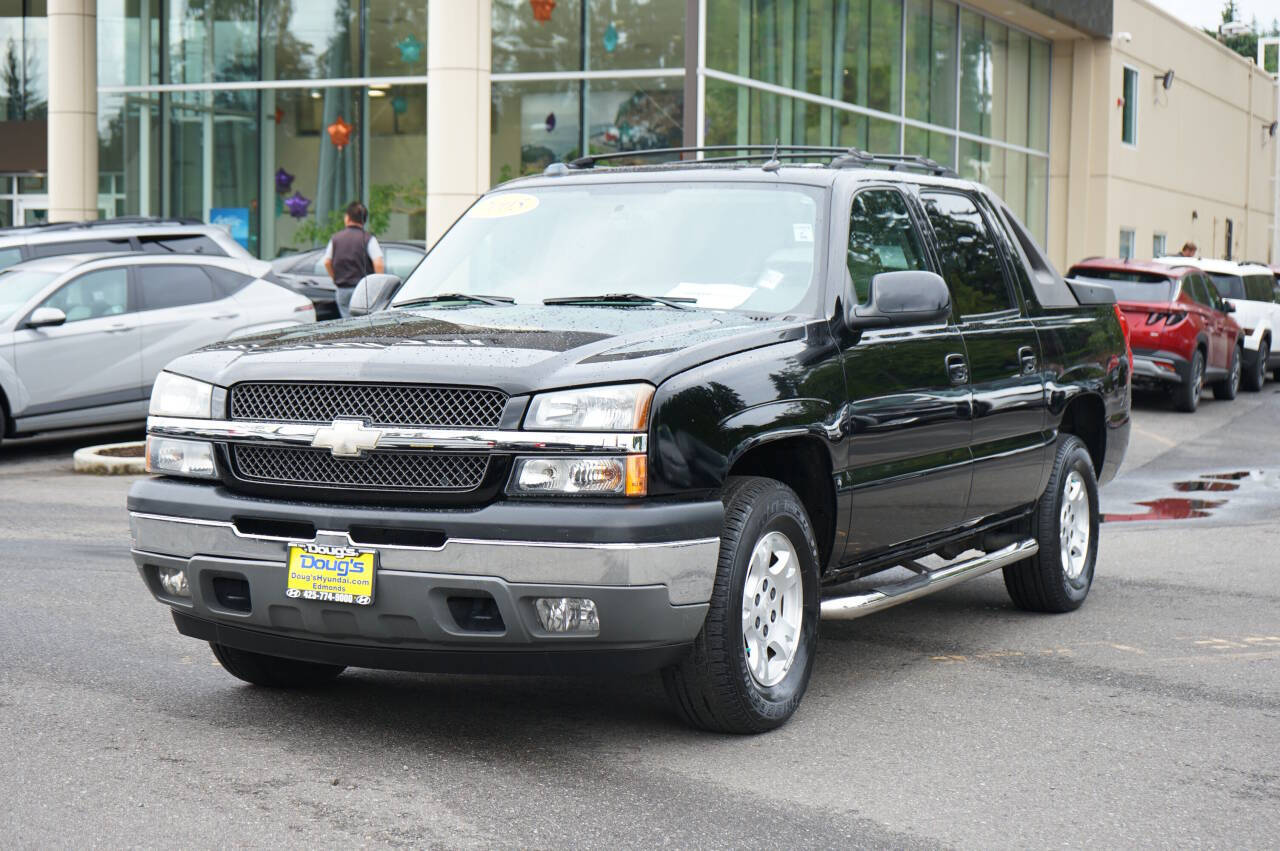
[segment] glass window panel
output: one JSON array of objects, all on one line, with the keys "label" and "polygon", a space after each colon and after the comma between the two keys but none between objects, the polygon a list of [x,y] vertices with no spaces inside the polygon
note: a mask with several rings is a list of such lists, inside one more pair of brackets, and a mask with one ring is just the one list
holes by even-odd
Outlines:
[{"label": "glass window panel", "polygon": [[1005,140],[1014,144],[1026,146],[1028,139],[1028,120],[1030,73],[1030,38],[1024,34],[1011,29],[1008,34],[1007,89],[1006,93]]},{"label": "glass window panel", "polygon": [[136,269],[140,285],[141,310],[156,310],[210,302],[217,298],[212,281],[201,267],[192,265],[140,265]]},{"label": "glass window panel", "polygon": [[1119,237],[1119,256],[1123,259],[1131,259],[1134,257],[1135,245],[1135,232],[1131,229],[1121,229]]},{"label": "glass window panel", "polygon": [[100,193],[99,204],[110,201],[108,208],[120,215],[153,215],[161,213],[160,151],[161,139],[159,114],[160,94],[110,95],[101,93],[98,100],[99,136],[99,175],[111,179],[111,193]]},{"label": "glass window panel", "polygon": [[167,0],[163,18],[167,22],[168,74],[165,82],[184,83],[256,80],[258,76],[258,3],[241,0]]},{"label": "glass window panel", "polygon": [[9,0],[0,6],[0,73],[4,76],[0,88],[0,120],[19,121],[45,118],[47,114],[48,84],[48,30],[44,2],[20,2]]},{"label": "glass window panel", "polygon": [[919,237],[911,221],[905,200],[899,192],[892,190],[868,190],[857,194],[852,201],[846,257],[846,264],[858,303],[866,303],[869,297],[871,280],[876,275],[884,272],[927,269]]},{"label": "glass window panel", "polygon": [[[679,78],[663,79],[604,81],[593,80],[586,83],[589,151],[594,154],[681,146],[683,138],[683,80]],[[643,162],[655,162],[654,158],[648,157]]]},{"label": "glass window panel", "polygon": [[97,0],[97,25],[98,85],[136,85],[160,82],[160,0]]},{"label": "glass window panel", "polygon": [[1005,152],[1005,162],[1004,187],[1001,196],[1012,211],[1021,219],[1026,219],[1027,183],[1027,155],[1010,150]]},{"label": "glass window panel", "polygon": [[1039,150],[1048,151],[1050,89],[1050,71],[1051,49],[1049,43],[1034,39],[1030,39],[1029,81],[1028,128],[1027,146]]},{"label": "glass window panel", "polygon": [[263,0],[263,44],[267,46],[263,58],[262,77],[267,80],[339,78],[358,76],[359,62],[358,16],[360,3],[350,0]]},{"label": "glass window panel", "polygon": [[930,107],[928,120],[932,123],[948,127],[956,127],[956,88],[957,62],[956,53],[957,21],[957,8],[951,3],[940,0],[934,0],[932,12]]},{"label": "glass window panel", "polygon": [[366,73],[371,76],[402,76],[427,74],[427,3],[417,0],[365,0],[365,51]]},{"label": "glass window panel", "polygon": [[948,192],[923,192],[921,198],[936,235],[944,276],[952,292],[957,312],[962,316],[983,314],[1009,309],[1016,306],[1002,269],[1002,261],[985,219],[972,199],[967,196]]},{"label": "glass window panel", "polygon": [[579,116],[580,86],[577,81],[530,83],[496,83],[492,84],[491,141],[491,180],[494,185],[522,175],[538,173],[552,162],[569,160],[581,154],[581,145]]},{"label": "glass window panel", "polygon": [[426,85],[372,88],[368,92],[369,153],[367,158],[368,206],[371,213],[367,228],[382,239],[425,239],[426,120],[427,100]]},{"label": "glass window panel", "polygon": [[974,12],[962,8],[960,12],[960,59],[959,112],[960,130],[977,135],[984,135],[989,127],[990,107],[989,85],[990,75],[990,56],[983,34],[983,18]]},{"label": "glass window panel", "polygon": [[1123,71],[1123,104],[1122,127],[1122,140],[1125,144],[1136,145],[1136,129],[1138,102],[1137,91],[1138,72],[1134,69],[1125,67]]},{"label": "glass window panel", "polygon": [[1153,233],[1153,240],[1152,257],[1157,258],[1167,256],[1167,234],[1163,233]]},{"label": "glass window panel", "polygon": [[932,43],[933,26],[931,16],[932,0],[906,0],[905,85],[906,98],[903,110],[908,117],[923,121],[930,121],[930,101],[933,64]]},{"label": "glass window panel", "polygon": [[52,307],[63,311],[68,323],[103,317],[119,315],[129,312],[128,299],[128,274],[126,268],[118,267],[86,273],[63,286],[42,303],[40,307]]},{"label": "glass window panel", "polygon": [[581,0],[560,0],[554,4],[548,21],[536,21],[533,7],[528,0],[493,0],[491,8],[492,36],[492,72],[528,72],[580,70],[582,66],[581,46]]},{"label": "glass window panel", "polygon": [[904,154],[925,156],[944,166],[954,167],[955,138],[951,135],[909,126],[904,129]]},{"label": "glass window panel", "polygon": [[1047,244],[1047,191],[1049,162],[1047,157],[1031,156],[1028,160],[1027,195],[1027,204],[1026,215],[1023,222],[1040,245]]},{"label": "glass window panel", "polygon": [[894,0],[853,0],[848,5],[843,51],[836,51],[837,65],[835,79],[841,82],[837,96],[848,102],[895,114],[900,114],[902,5]]},{"label": "glass window panel", "polygon": [[1008,85],[1008,28],[987,18],[984,22],[984,39],[989,58],[985,90],[988,96],[990,106],[988,122],[984,126],[984,135],[1003,140],[1006,132]]},{"label": "glass window panel", "polygon": [[[684,64],[685,0],[590,0],[587,6],[588,39],[588,67],[592,69],[680,68]],[[560,13],[560,3],[553,15]]]}]

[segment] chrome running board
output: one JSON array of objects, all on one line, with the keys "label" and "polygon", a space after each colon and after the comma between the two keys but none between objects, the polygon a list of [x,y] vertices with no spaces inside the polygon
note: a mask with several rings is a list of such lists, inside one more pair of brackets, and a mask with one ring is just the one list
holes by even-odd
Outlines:
[{"label": "chrome running board", "polygon": [[824,599],[821,603],[821,618],[826,619],[851,620],[916,599],[1033,556],[1038,552],[1038,542],[1029,538],[989,553],[951,565],[922,573],[908,580],[852,595]]}]

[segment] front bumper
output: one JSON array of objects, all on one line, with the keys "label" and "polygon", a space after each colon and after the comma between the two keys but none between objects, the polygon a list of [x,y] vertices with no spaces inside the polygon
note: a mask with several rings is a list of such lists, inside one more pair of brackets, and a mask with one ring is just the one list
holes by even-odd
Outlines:
[{"label": "front bumper", "polygon": [[[309,660],[395,669],[453,671],[579,670],[585,661],[611,668],[660,665],[684,650],[700,631],[715,578],[722,507],[718,501],[638,505],[499,503],[473,510],[429,510],[292,503],[245,497],[217,485],[151,478],[134,484],[129,497],[134,559],[152,595],[172,608],[180,632],[246,649]],[[377,549],[378,563],[373,604],[366,607],[289,598],[285,593],[287,547],[293,541]],[[594,635],[550,633],[541,628],[532,603],[536,597],[587,597],[596,601],[601,627]],[[450,598],[490,598],[500,617],[500,630],[478,629],[455,617]],[[186,570],[191,598],[169,597],[158,582],[159,567],[179,567]],[[380,543],[402,532],[433,531],[439,538],[422,545]],[[220,593],[227,580],[246,591],[230,599]]]}]

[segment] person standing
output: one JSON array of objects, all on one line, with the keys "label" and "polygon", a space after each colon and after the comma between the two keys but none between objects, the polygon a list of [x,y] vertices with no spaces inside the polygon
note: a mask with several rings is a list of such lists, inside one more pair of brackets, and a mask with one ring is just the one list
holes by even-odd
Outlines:
[{"label": "person standing", "polygon": [[370,273],[382,274],[385,268],[384,256],[376,237],[364,229],[368,216],[368,210],[361,202],[354,201],[346,207],[344,219],[345,227],[330,239],[324,254],[324,265],[337,289],[337,303],[340,314],[344,317],[349,316],[349,306],[354,289],[361,279]]},{"label": "person standing", "polygon": [[1180,256],[1185,257],[1197,257],[1198,247],[1194,242],[1188,240],[1183,246],[1180,252]]}]

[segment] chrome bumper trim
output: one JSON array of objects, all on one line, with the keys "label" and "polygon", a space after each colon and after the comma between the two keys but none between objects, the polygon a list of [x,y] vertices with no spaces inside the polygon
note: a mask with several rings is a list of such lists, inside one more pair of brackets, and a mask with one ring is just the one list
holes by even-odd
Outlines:
[{"label": "chrome bumper trim", "polygon": [[644,543],[552,542],[450,538],[439,548],[358,543],[343,530],[320,530],[311,541],[244,534],[231,522],[129,512],[134,550],[178,558],[207,557],[269,561],[284,565],[288,543],[315,543],[376,549],[380,554],[380,570],[495,577],[514,583],[629,586],[665,585],[672,605],[703,603],[711,598],[719,550],[719,538],[710,538]]},{"label": "chrome bumper trim", "polygon": [[[647,434],[640,432],[561,432],[484,429],[408,428],[402,427],[365,427],[378,433],[377,450],[467,450],[475,452],[613,454],[647,452]],[[310,447],[318,431],[330,428],[330,424],[309,424],[201,419],[152,416],[147,419],[148,433],[163,436],[237,442],[262,442],[289,446]]]}]

